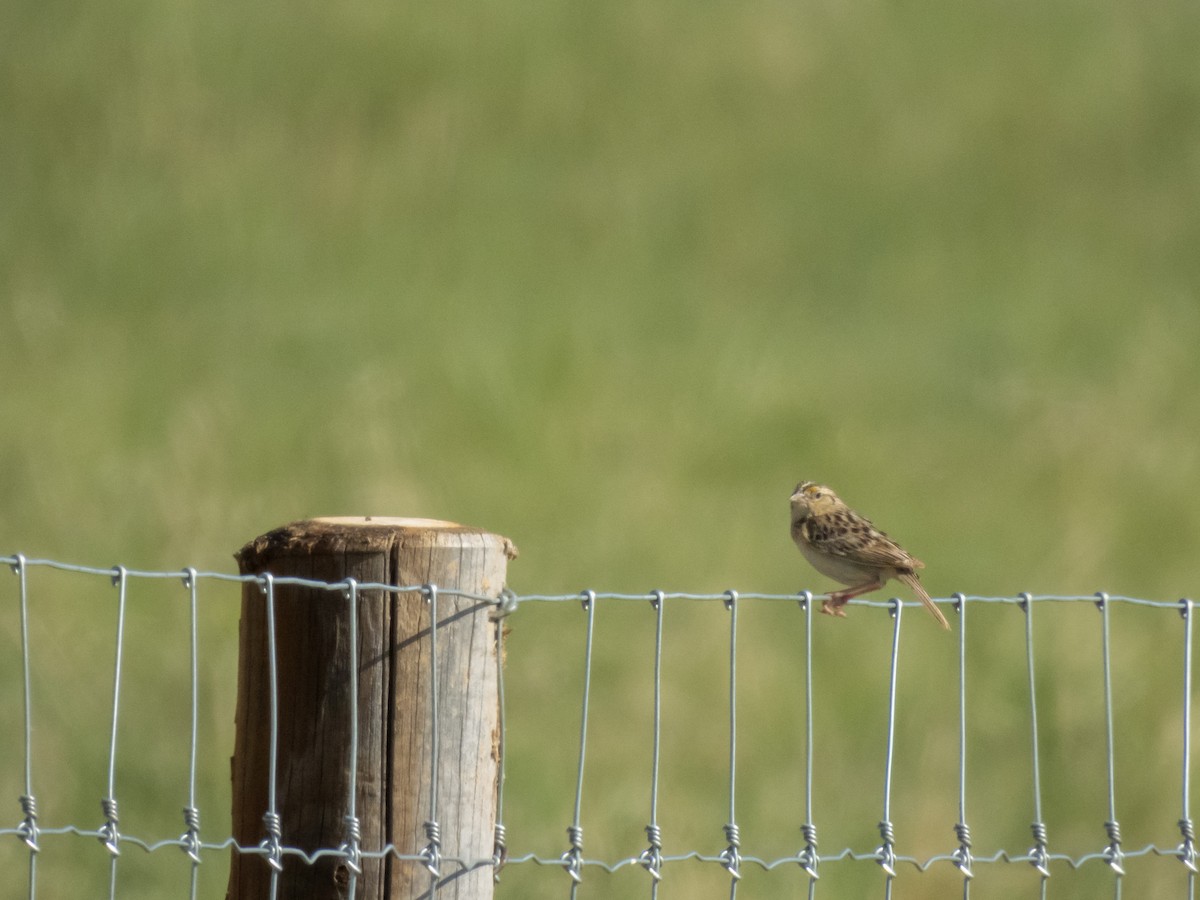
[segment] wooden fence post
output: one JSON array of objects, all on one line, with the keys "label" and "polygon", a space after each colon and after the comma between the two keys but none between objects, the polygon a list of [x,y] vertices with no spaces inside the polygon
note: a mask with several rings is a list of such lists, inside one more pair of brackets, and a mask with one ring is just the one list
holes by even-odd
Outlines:
[{"label": "wooden fence post", "polygon": [[[275,583],[273,587],[278,722],[275,791],[280,846],[308,852],[345,845],[350,784],[351,703],[358,707],[356,806],[362,852],[377,851],[391,843],[401,855],[421,853],[430,843],[432,765],[437,764],[436,821],[440,829],[439,899],[476,900],[493,897],[493,871],[489,864],[467,871],[449,858],[480,860],[492,857],[498,768],[497,657],[500,625],[493,618],[494,604],[456,595],[451,588],[494,599],[504,587],[507,563],[517,552],[506,538],[446,521],[367,517],[314,519],[290,524],[251,541],[236,554],[241,573],[402,586],[436,584],[437,760],[432,758],[430,597],[424,592],[357,591],[358,697],[350,698],[350,611],[346,592]],[[261,581],[243,586],[235,751],[232,761],[234,839],[243,847],[259,846],[269,835],[264,820],[270,797],[271,700],[266,592]],[[278,898],[346,898],[352,873],[343,855],[322,855],[311,865],[296,854],[282,854]],[[423,862],[401,861],[390,855],[362,860],[356,898],[394,900],[429,896],[433,876]],[[226,900],[266,900],[273,870],[264,856],[234,851]]]}]

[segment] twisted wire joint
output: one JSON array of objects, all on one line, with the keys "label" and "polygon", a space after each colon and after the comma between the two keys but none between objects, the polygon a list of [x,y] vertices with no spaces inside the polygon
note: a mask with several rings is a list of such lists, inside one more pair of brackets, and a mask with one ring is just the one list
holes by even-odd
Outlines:
[{"label": "twisted wire joint", "polygon": [[425,821],[424,827],[428,843],[419,854],[430,874],[435,878],[440,878],[441,843],[440,836],[440,824],[435,821]]},{"label": "twisted wire joint", "polygon": [[361,830],[359,817],[347,815],[344,819],[347,830],[346,840],[337,848],[345,857],[347,866],[355,876],[362,876],[360,842],[361,844]]},{"label": "twisted wire joint", "polygon": [[964,822],[959,822],[954,825],[954,830],[960,845],[952,854],[954,863],[966,879],[973,878],[972,864],[973,860],[971,852],[972,844],[969,826]]},{"label": "twisted wire joint", "polygon": [[890,877],[895,877],[895,870],[896,856],[894,850],[895,837],[893,825],[890,821],[884,820],[879,823],[879,828],[883,842],[881,846],[876,850],[876,860],[886,874]]},{"label": "twisted wire joint", "polygon": [[583,831],[582,826],[573,824],[567,827],[567,832],[570,843],[570,849],[559,858],[566,863],[565,867],[573,882],[577,884],[582,882],[582,859]]},{"label": "twisted wire joint", "polygon": [[1036,844],[1029,850],[1030,862],[1045,879],[1051,876],[1048,867],[1047,838],[1047,830],[1045,824],[1041,822],[1033,822],[1030,827]]},{"label": "twisted wire joint", "polygon": [[723,826],[724,832],[728,845],[719,855],[723,865],[735,881],[740,880],[740,865],[741,861],[740,848],[740,829],[736,823],[728,823]]},{"label": "twisted wire joint", "polygon": [[1114,820],[1104,822],[1106,832],[1110,842],[1103,853],[1106,861],[1117,875],[1124,875],[1123,862],[1123,852],[1121,848],[1121,836],[1118,822]]},{"label": "twisted wire joint", "polygon": [[815,824],[805,822],[801,827],[802,834],[807,844],[799,855],[799,863],[809,877],[814,880],[819,879],[818,868],[819,862],[817,832]]},{"label": "twisted wire joint", "polygon": [[502,823],[497,822],[494,827],[494,838],[492,862],[494,868],[493,883],[499,883],[501,871],[505,865],[508,857],[506,828]]},{"label": "twisted wire joint", "polygon": [[182,848],[192,862],[197,865],[201,862],[200,855],[201,842],[199,836],[199,809],[190,806],[183,809],[183,813],[186,829],[185,833],[181,836]]},{"label": "twisted wire joint", "polygon": [[260,849],[264,851],[264,855],[267,863],[275,872],[282,872],[283,868],[282,861],[282,853],[281,836],[282,832],[280,815],[274,811],[268,811],[264,814],[263,819],[267,836],[259,845]]},{"label": "twisted wire joint", "polygon": [[101,800],[101,806],[106,820],[99,830],[99,840],[113,856],[120,856],[119,842],[120,842],[118,807],[116,799],[111,797],[106,797]]},{"label": "twisted wire joint", "polygon": [[510,615],[515,612],[518,606],[517,595],[506,586],[499,593],[497,600],[497,604],[491,615],[491,619],[501,619]]},{"label": "twisted wire joint", "polygon": [[34,854],[39,852],[38,839],[39,830],[37,824],[37,814],[35,797],[31,795],[21,795],[19,801],[24,813],[24,819],[17,829],[17,834]]},{"label": "twisted wire joint", "polygon": [[1197,865],[1197,855],[1195,845],[1195,835],[1193,823],[1190,817],[1178,820],[1178,825],[1184,840],[1177,849],[1181,862],[1193,873],[1200,872]]},{"label": "twisted wire joint", "polygon": [[640,854],[638,862],[649,872],[655,882],[660,881],[662,877],[662,836],[661,827],[656,823],[650,823],[645,829],[649,842],[649,847]]}]

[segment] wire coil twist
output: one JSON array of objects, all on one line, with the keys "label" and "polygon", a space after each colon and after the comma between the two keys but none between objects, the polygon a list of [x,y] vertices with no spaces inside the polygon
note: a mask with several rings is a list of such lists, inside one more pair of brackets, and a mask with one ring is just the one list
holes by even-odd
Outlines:
[{"label": "wire coil twist", "polygon": [[1190,818],[1184,818],[1177,821],[1184,841],[1177,848],[1177,852],[1181,861],[1191,872],[1196,873],[1200,872],[1200,868],[1197,864],[1197,854],[1195,844],[1195,834],[1193,822]]},{"label": "wire coil twist", "polygon": [[189,858],[195,864],[200,864],[200,840],[199,836],[200,820],[199,810],[195,807],[189,806],[182,809],[186,831],[180,838],[182,848]]},{"label": "wire coil twist", "polygon": [[648,848],[641,853],[638,860],[656,882],[662,879],[662,834],[661,827],[656,823],[650,823],[645,828],[649,844]]},{"label": "wire coil twist", "polygon": [[496,876],[498,881],[499,871],[506,863],[508,854],[507,847],[507,830],[504,824],[497,822],[494,827],[494,835],[492,863],[496,870]]},{"label": "wire coil twist", "polygon": [[24,794],[18,798],[25,817],[17,829],[17,834],[33,853],[39,852],[36,800],[33,795]]},{"label": "wire coil twist", "polygon": [[264,813],[263,819],[267,837],[259,845],[264,854],[267,864],[276,872],[282,872],[283,868],[282,861],[282,846],[281,842],[282,830],[281,816],[277,812],[270,810]]},{"label": "wire coil twist", "polygon": [[819,862],[817,830],[815,824],[807,822],[801,825],[801,832],[806,844],[799,855],[799,864],[810,878],[815,880],[819,878],[818,869]]},{"label": "wire coil twist", "polygon": [[974,877],[972,868],[973,860],[971,851],[972,847],[972,841],[969,826],[964,822],[959,822],[954,825],[954,832],[959,841],[959,846],[952,854],[954,863],[962,873],[965,878],[970,879]]},{"label": "wire coil twist", "polygon": [[1124,875],[1123,862],[1124,855],[1121,846],[1121,837],[1119,823],[1113,819],[1104,823],[1106,833],[1109,839],[1109,843],[1104,852],[1105,859],[1117,875]]},{"label": "wire coil twist", "polygon": [[1031,830],[1035,843],[1028,853],[1031,863],[1043,877],[1049,878],[1050,874],[1048,867],[1047,830],[1043,822],[1038,821],[1031,824]]},{"label": "wire coil twist", "polygon": [[727,823],[722,827],[728,844],[719,856],[724,866],[735,881],[740,879],[741,875],[740,870],[741,863],[740,844],[740,829],[736,823]]},{"label": "wire coil twist", "polygon": [[343,818],[346,825],[346,839],[338,848],[340,852],[344,854],[347,866],[355,876],[362,876],[361,853],[361,827],[359,817],[348,815]]},{"label": "wire coil twist", "polygon": [[885,873],[890,877],[895,877],[896,855],[894,851],[895,836],[892,821],[884,820],[878,824],[883,843],[876,851],[876,860]]},{"label": "wire coil twist", "polygon": [[566,864],[566,870],[573,882],[577,884],[582,882],[582,864],[583,830],[582,826],[573,823],[566,828],[570,845],[570,849],[561,856],[561,860]]},{"label": "wire coil twist", "polygon": [[112,797],[104,797],[101,801],[102,810],[106,820],[99,830],[98,839],[114,857],[120,855],[120,842],[118,805],[116,799]]},{"label": "wire coil twist", "polygon": [[419,854],[428,872],[435,878],[440,878],[441,850],[440,825],[437,821],[430,820],[423,823],[428,843]]}]

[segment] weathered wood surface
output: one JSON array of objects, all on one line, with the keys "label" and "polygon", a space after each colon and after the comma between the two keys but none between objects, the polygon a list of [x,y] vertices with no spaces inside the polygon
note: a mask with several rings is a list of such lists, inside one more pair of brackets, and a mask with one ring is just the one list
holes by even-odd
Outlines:
[{"label": "weathered wood surface", "polygon": [[[278,704],[277,809],[281,818],[281,845],[311,853],[319,848],[337,848],[347,840],[352,703],[359,705],[356,807],[363,851],[377,851],[391,843],[402,854],[420,853],[429,842],[424,823],[430,819],[432,754],[430,602],[423,593],[358,590],[358,697],[350,697],[350,615],[344,592],[278,584],[274,588]],[[483,859],[492,855],[498,768],[497,625],[490,604],[445,592],[450,588],[495,598],[504,586],[507,563],[517,552],[507,538],[447,522],[419,519],[339,518],[296,522],[250,541],[236,556],[243,574],[270,574],[333,582],[347,579],[401,586],[437,584],[438,787],[437,810],[442,856]],[[270,760],[270,694],[266,595],[254,582],[243,589],[235,753],[233,759],[233,835],[241,846],[259,845],[267,835],[262,816],[268,808]],[[351,874],[343,857],[324,856],[311,865],[297,855],[283,855],[278,898],[346,898]],[[433,879],[423,864],[388,858],[363,860],[355,895],[366,900],[427,897]],[[228,900],[268,898],[271,870],[264,857],[233,852]],[[492,868],[486,866],[467,872],[444,860],[437,897],[476,900],[493,896]]]}]

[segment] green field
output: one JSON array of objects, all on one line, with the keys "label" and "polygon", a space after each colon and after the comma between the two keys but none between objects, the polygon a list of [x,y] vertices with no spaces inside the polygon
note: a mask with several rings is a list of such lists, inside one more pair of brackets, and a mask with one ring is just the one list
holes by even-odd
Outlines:
[{"label": "green field", "polygon": [[[233,571],[232,553],[253,536],[296,518],[346,513],[447,518],[506,534],[521,547],[509,575],[516,592],[827,590],[787,538],[787,494],[802,477],[828,482],[925,560],[932,594],[1114,593],[1166,601],[1197,594],[1200,517],[1200,9],[1180,0],[1145,5],[751,2],[397,6],[365,0],[335,6],[9,0],[0,11],[0,551],[102,566]],[[45,825],[98,826],[106,771],[114,612],[111,586],[41,571],[33,581],[38,796]],[[509,657],[511,850],[563,853],[574,791],[583,619],[576,605],[527,605],[513,618]],[[817,811],[822,853],[878,845],[890,622],[882,610],[854,607],[848,620],[815,622]],[[743,853],[775,858],[801,846],[803,616],[789,603],[742,608],[738,784]],[[662,815],[669,852],[724,848],[728,617],[717,603],[667,608]],[[1172,611],[1113,609],[1118,808],[1127,847],[1178,844],[1181,623]],[[131,594],[118,788],[129,832],[174,838],[183,828],[186,592],[168,584]],[[1077,856],[1102,849],[1107,806],[1097,613],[1056,604],[1037,619],[1046,814],[1053,851]],[[648,810],[651,608],[617,603],[600,608],[584,822],[589,859],[637,855]],[[1031,819],[1023,620],[1011,607],[980,607],[970,623],[973,750],[968,809],[978,853],[1027,849]],[[901,851],[923,858],[952,850],[957,809],[957,642],[910,615],[901,663],[894,817]],[[237,592],[213,590],[201,607],[204,833],[224,836],[236,658]],[[24,774],[16,579],[0,576],[0,825],[16,825]],[[99,896],[107,884],[107,856],[92,840],[49,837],[39,864],[39,897]],[[183,854],[126,852],[120,864],[119,897],[187,896]],[[1135,896],[1186,896],[1182,865],[1154,857],[1131,862],[1126,886]],[[817,896],[879,896],[883,881],[874,863],[829,862]],[[728,897],[722,871],[690,862],[668,872],[660,897]],[[506,871],[499,897],[564,897],[564,873],[528,866]],[[977,867],[975,900],[1037,891],[1028,865]],[[1103,863],[1054,870],[1054,896],[1092,898],[1113,890]],[[807,880],[793,867],[745,874],[739,897],[800,897]],[[961,881],[944,862],[924,876],[903,868],[895,897],[959,896]],[[612,877],[589,870],[582,897],[646,896],[646,873],[626,868]],[[24,896],[25,851],[15,837],[0,846],[9,896]],[[203,866],[203,896],[223,896],[224,860]]]}]

